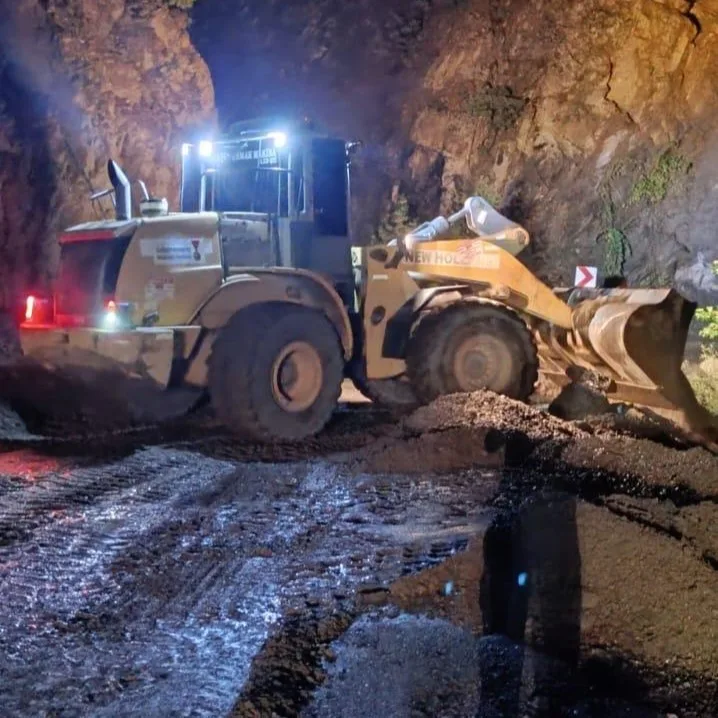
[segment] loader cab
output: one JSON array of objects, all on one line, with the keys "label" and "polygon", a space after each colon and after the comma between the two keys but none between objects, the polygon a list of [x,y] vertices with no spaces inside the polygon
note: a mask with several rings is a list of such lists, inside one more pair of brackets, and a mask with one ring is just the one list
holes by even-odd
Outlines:
[{"label": "loader cab", "polygon": [[247,123],[236,124],[222,137],[183,145],[180,207],[183,212],[214,211],[219,212],[225,274],[237,273],[248,267],[278,266],[306,269],[325,275],[349,303],[352,296],[350,221],[349,147],[345,141],[317,132],[310,128],[276,123]]}]

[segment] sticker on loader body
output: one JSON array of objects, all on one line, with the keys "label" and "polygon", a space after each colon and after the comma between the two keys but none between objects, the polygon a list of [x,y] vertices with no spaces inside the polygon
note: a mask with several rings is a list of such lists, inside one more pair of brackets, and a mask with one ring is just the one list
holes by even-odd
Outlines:
[{"label": "sticker on loader body", "polygon": [[176,265],[201,265],[208,264],[213,251],[212,240],[205,238],[182,238],[166,239],[142,239],[140,243],[142,257],[152,257],[154,264],[159,266]]},{"label": "sticker on loader body", "polygon": [[145,299],[151,302],[159,302],[166,299],[173,299],[175,295],[175,288],[174,279],[170,277],[163,278],[154,278],[149,280],[145,288]]},{"label": "sticker on loader body", "polygon": [[476,241],[470,241],[462,245],[455,251],[417,249],[409,253],[407,260],[411,263],[425,265],[473,267],[481,269],[498,270],[500,266],[500,255],[495,246]]}]

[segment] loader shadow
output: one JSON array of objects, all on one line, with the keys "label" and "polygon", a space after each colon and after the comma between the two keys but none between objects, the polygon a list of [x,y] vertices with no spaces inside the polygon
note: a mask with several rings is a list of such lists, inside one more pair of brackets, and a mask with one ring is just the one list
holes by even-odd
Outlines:
[{"label": "loader shadow", "polygon": [[540,479],[530,457],[535,444],[521,432],[486,437],[493,450],[504,448],[505,464],[498,495],[505,498],[504,507],[482,541],[484,564],[479,596],[484,636],[503,636],[509,639],[519,660],[508,660],[485,650],[479,655],[481,708],[476,718],[513,718],[527,715],[536,718],[555,718],[571,715],[621,715],[647,718],[666,714],[650,706],[658,695],[651,696],[655,687],[665,682],[665,677],[607,649],[581,651],[581,627],[583,610],[582,565],[577,508],[584,489],[567,480],[561,467]]},{"label": "loader shadow", "polygon": [[580,653],[581,591],[581,561],[576,523],[576,498],[569,495],[556,493],[537,497],[526,502],[510,524],[496,525],[487,534],[484,541],[485,569],[480,593],[484,635],[503,634],[522,646],[517,681],[491,680],[496,676],[489,665],[482,665],[482,703],[501,708],[501,715],[557,716],[573,698],[571,688],[578,674]]},{"label": "loader shadow", "polygon": [[[501,514],[484,538],[484,570],[480,590],[480,599],[484,635],[502,634],[521,646],[521,658],[511,681],[496,672],[492,656],[487,652],[481,654],[481,704],[493,710],[485,715],[517,716],[528,714],[535,716],[557,716],[575,697],[570,687],[576,683],[580,661],[582,600],[581,561],[576,515],[576,496],[562,492],[548,491],[539,493],[517,503],[512,510]],[[516,472],[531,451],[531,440],[520,432],[503,439],[506,462],[500,487],[500,494],[510,495],[516,491]],[[494,443],[503,443],[497,436]]]}]

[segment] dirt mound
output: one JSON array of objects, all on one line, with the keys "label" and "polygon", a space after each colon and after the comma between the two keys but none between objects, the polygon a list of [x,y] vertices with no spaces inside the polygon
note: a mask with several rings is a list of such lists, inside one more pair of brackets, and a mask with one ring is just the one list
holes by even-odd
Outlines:
[{"label": "dirt mound", "polygon": [[606,493],[627,493],[635,496],[668,498],[680,504],[718,496],[718,456],[693,444],[664,420],[633,409],[617,414],[598,416],[575,422],[564,421],[536,408],[487,392],[446,396],[416,411],[384,437],[372,443],[354,455],[355,467],[361,472],[401,474],[454,472],[477,467],[522,469],[512,480],[506,473],[507,486],[518,499],[537,486],[556,486],[589,497]]},{"label": "dirt mound", "polygon": [[386,437],[374,442],[361,453],[360,463],[361,469],[370,473],[412,474],[417,473],[443,473],[471,468],[476,466],[497,467],[502,465],[504,460],[500,442],[494,441],[492,432],[487,428],[467,427],[455,427],[440,432],[428,433],[413,437],[398,436]]},{"label": "dirt mound", "polygon": [[70,427],[77,432],[132,426],[132,418],[125,403],[109,391],[95,391],[79,378],[65,373],[48,371],[40,364],[26,360],[22,360],[0,367],[0,398],[13,408],[33,430],[43,434],[64,434]]},{"label": "dirt mound", "polygon": [[521,432],[533,440],[538,441],[582,436],[586,433],[575,425],[551,416],[539,409],[488,391],[480,391],[468,394],[460,394],[441,397],[428,406],[421,407],[403,422],[403,427],[410,432],[422,433],[441,431],[458,427],[487,427],[505,433]]},{"label": "dirt mound", "polygon": [[597,435],[621,435],[641,439],[646,439],[677,448],[687,448],[695,443],[678,426],[652,412],[634,407],[622,406],[620,410],[609,413],[584,417],[577,422],[579,427],[588,432]]},{"label": "dirt mound", "polygon": [[44,435],[59,436],[127,429],[169,420],[184,415],[196,399],[195,392],[180,390],[166,393],[157,388],[151,380],[137,377],[129,378],[119,372],[72,367],[52,368],[34,359],[22,357],[12,363],[0,364],[0,401],[5,401],[24,421],[31,430]]},{"label": "dirt mound", "polygon": [[718,497],[718,457],[703,449],[696,447],[685,450],[676,450],[648,440],[615,435],[609,439],[599,436],[588,436],[579,441],[571,442],[555,451],[553,447],[544,447],[538,450],[536,456],[554,464],[558,460],[567,467],[582,470],[593,475],[604,474],[639,478],[648,486],[654,487],[654,493],[660,496],[667,496],[668,490],[683,487],[689,490],[681,498],[682,502],[692,501],[699,497],[714,499]]}]

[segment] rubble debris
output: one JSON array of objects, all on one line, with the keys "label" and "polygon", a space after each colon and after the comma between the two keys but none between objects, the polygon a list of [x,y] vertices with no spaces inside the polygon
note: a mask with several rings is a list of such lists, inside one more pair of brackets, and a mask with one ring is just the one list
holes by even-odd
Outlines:
[{"label": "rubble debris", "polygon": [[585,384],[577,383],[569,383],[551,403],[548,408],[549,413],[558,418],[569,421],[575,421],[589,417],[610,414],[615,410],[601,391]]},{"label": "rubble debris", "polygon": [[461,427],[486,427],[509,434],[518,431],[535,440],[557,439],[581,435],[585,433],[578,427],[549,415],[540,409],[488,391],[478,391],[467,394],[459,394],[440,397],[429,405],[420,408],[403,421],[403,428],[407,431],[421,434]]}]

